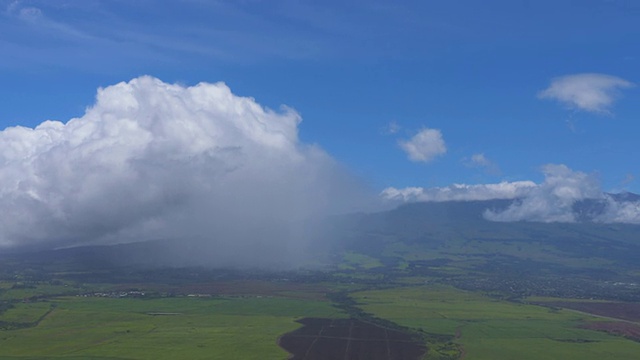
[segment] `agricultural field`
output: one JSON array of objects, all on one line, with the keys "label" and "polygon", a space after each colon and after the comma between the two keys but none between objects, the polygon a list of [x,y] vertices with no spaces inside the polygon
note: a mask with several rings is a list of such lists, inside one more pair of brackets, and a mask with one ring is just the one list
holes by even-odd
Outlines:
[{"label": "agricultural field", "polygon": [[[358,292],[352,295],[362,309],[375,315],[427,333],[444,334],[450,336],[451,341],[460,346],[459,358],[467,360],[512,359],[633,359],[640,351],[640,343],[588,329],[589,325],[598,323],[602,319],[582,313],[503,301],[474,292],[465,291],[443,286],[422,286]],[[430,352],[425,359],[447,358],[451,354]]]},{"label": "agricultural field", "polygon": [[306,268],[280,270],[251,268],[181,267],[155,267],[120,261],[124,258],[141,259],[160,245],[147,243],[109,247],[72,248],[32,254],[0,255],[0,359],[176,359],[354,359],[442,360],[545,359],[634,359],[640,351],[640,269],[637,264],[637,227],[514,223],[489,223],[471,215],[461,218],[446,215],[464,210],[458,203],[443,207],[432,205],[405,207],[386,213],[356,216],[358,221],[335,233],[333,248],[320,257],[328,262]]},{"label": "agricultural field", "polygon": [[[464,274],[460,268],[443,266],[438,262],[429,263],[408,261],[406,268],[362,267],[348,271],[341,269],[334,272],[274,274],[239,273],[216,280],[223,275],[190,270],[188,275],[181,269],[160,272],[166,284],[155,278],[147,284],[140,281],[120,283],[78,283],[68,280],[31,281],[26,288],[22,282],[2,283],[3,308],[0,314],[0,359],[58,358],[155,359],[185,357],[196,359],[201,358],[285,359],[289,357],[302,359],[300,352],[310,355],[306,360],[327,356],[326,349],[333,349],[348,358],[371,357],[377,346],[402,359],[419,359],[420,349],[426,349],[425,360],[482,359],[542,359],[551,358],[574,359],[628,359],[640,352],[640,342],[632,341],[638,330],[636,318],[628,316],[623,324],[600,312],[613,311],[634,315],[638,304],[596,300],[532,297],[507,301],[501,293],[463,290],[443,283],[441,277],[412,275],[417,263],[432,271]],[[405,336],[415,347],[410,349],[388,340]],[[370,257],[352,255],[351,258],[373,263]],[[362,338],[350,336],[354,324]],[[132,272],[128,278],[136,280],[141,274]],[[114,279],[121,278],[114,271]]]},{"label": "agricultural field", "polygon": [[142,299],[62,297],[35,304],[19,304],[3,313],[1,320],[35,320],[53,303],[56,307],[34,327],[0,331],[0,356],[4,359],[43,358],[49,357],[59,359],[84,357],[118,359],[175,359],[179,358],[200,359],[222,358],[233,359],[284,359],[288,354],[276,344],[278,337],[300,326],[295,321],[303,317],[337,317],[344,316],[327,302],[278,298],[192,298],[188,297],[153,299]]},{"label": "agricultural field", "polygon": [[353,359],[365,359],[376,360],[397,359],[416,360],[421,359],[427,350],[423,343],[407,333],[390,329],[367,322],[353,319],[339,319],[307,318],[299,321],[303,326],[296,330],[281,337],[279,342],[281,346],[293,354],[291,360]]}]

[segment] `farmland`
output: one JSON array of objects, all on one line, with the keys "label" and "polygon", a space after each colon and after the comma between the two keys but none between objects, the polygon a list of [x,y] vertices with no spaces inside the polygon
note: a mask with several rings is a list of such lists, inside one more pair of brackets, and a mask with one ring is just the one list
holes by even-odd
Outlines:
[{"label": "farmland", "polygon": [[286,334],[280,338],[280,345],[293,354],[292,360],[350,359],[369,359],[373,360],[396,359],[402,359],[413,360],[422,358],[427,349],[424,345],[406,333],[358,320],[352,319],[335,319],[307,318],[299,321],[303,326],[293,332]]},{"label": "farmland", "polygon": [[[297,348],[279,348],[276,340],[285,334],[295,334],[303,318],[337,319],[355,317],[391,322],[421,334],[428,351],[425,359],[479,359],[508,358],[528,349],[521,359],[562,358],[596,359],[611,355],[613,359],[624,359],[640,351],[640,344],[614,334],[621,327],[608,325],[611,335],[603,332],[601,319],[582,313],[557,309],[551,305],[547,307],[511,302],[488,296],[480,292],[459,290],[447,285],[407,285],[402,283],[370,286],[367,280],[345,284],[318,284],[246,280],[181,285],[182,293],[170,286],[136,284],[136,289],[152,291],[139,298],[140,291],[123,291],[132,284],[112,284],[113,292],[92,292],[80,295],[51,295],[52,291],[75,292],[92,286],[56,288],[35,285],[28,290],[32,300],[24,300],[25,289],[4,287],[3,294],[11,306],[0,315],[0,323],[7,325],[0,335],[1,353],[4,358],[38,357],[49,356],[70,357],[79,356],[138,359],[187,357],[194,358],[226,357],[233,358],[285,358]],[[324,298],[315,289],[324,287],[329,292],[341,292],[353,302],[346,307],[340,307],[341,300]],[[170,292],[157,292],[161,288]],[[362,351],[372,351],[370,346]],[[571,302],[576,306],[583,303]]]},{"label": "farmland", "polygon": [[[420,329],[425,332],[449,335],[453,342],[460,345],[465,359],[477,360],[490,359],[623,359],[633,358],[640,350],[640,343],[584,329],[581,324],[596,322],[600,319],[588,315],[564,310],[555,310],[544,307],[521,304],[494,299],[481,294],[438,286],[434,287],[423,286],[359,292],[352,295],[365,311],[409,327]],[[425,359],[445,358],[444,356],[431,352]]]},{"label": "farmland", "polygon": [[[276,340],[280,335],[293,330],[299,326],[294,320],[303,317],[339,317],[338,312],[327,303],[278,298],[218,298],[214,299],[192,298],[134,299],[63,297],[50,299],[57,306],[37,326],[9,331],[5,330],[0,333],[0,352],[3,358],[42,357],[51,356],[62,357],[91,357],[139,359],[212,358],[274,359],[286,357],[286,352],[277,346]],[[49,307],[48,301],[34,304],[19,305],[3,313],[2,320],[31,320]]]},{"label": "farmland", "polygon": [[[397,283],[370,285],[367,280],[348,283],[320,283],[310,286],[311,276],[305,283],[279,282],[281,274],[272,281],[244,280],[184,285],[184,290],[197,290],[202,293],[181,293],[169,285],[149,284],[146,289],[125,291],[126,284],[111,284],[113,291],[104,292],[105,284],[99,285],[101,291],[72,295],[52,295],[50,286],[44,285],[40,294],[37,283],[30,288],[31,299],[23,299],[11,293],[24,294],[23,288],[11,289],[5,282],[2,290],[10,305],[0,316],[0,324],[6,324],[0,334],[1,358],[83,357],[121,359],[173,358],[187,356],[191,358],[262,358],[285,359],[288,352],[301,359],[299,352],[322,356],[326,349],[342,350],[340,359],[350,350],[355,358],[379,348],[407,355],[398,359],[415,359],[422,345],[428,350],[423,359],[488,359],[517,357],[521,359],[559,358],[568,359],[627,359],[640,352],[640,343],[624,337],[637,330],[634,324],[623,325],[588,314],[558,307],[600,306],[611,302],[575,300],[559,304],[555,298],[531,298],[516,302],[476,291],[468,291],[441,284],[408,285],[406,278]],[[419,340],[413,349],[398,347],[398,343],[385,343],[391,333]],[[360,331],[363,337],[347,336],[354,323],[361,329],[367,329],[361,324],[370,324],[371,331]],[[65,286],[67,293],[93,287],[86,284],[79,288]],[[328,292],[326,298],[312,289],[323,288]],[[317,337],[315,344],[311,337],[301,339],[300,335]],[[355,340],[352,347],[347,347],[348,339]],[[160,288],[171,292],[158,292]]]},{"label": "farmland", "polygon": [[142,258],[154,249],[154,243],[0,255],[0,359],[93,358],[115,359],[232,358],[251,359],[376,358],[418,359],[424,352],[423,360],[556,359],[632,359],[640,352],[639,332],[640,272],[636,259],[640,256],[636,227],[587,225],[510,223],[497,225],[472,217],[460,219],[441,218],[445,212],[431,205],[418,208],[402,208],[388,213],[360,216],[335,233],[329,252],[319,254],[318,259],[328,259],[320,265],[284,270],[249,268],[186,267],[148,266],[121,260]]}]

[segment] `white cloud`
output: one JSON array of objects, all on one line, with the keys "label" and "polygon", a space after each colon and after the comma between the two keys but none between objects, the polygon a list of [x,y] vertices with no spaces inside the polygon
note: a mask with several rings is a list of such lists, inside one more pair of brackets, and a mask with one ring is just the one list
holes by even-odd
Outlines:
[{"label": "white cloud", "polygon": [[618,77],[602,74],[586,73],[560,77],[553,79],[549,87],[543,91],[539,92],[538,97],[544,99],[553,99],[561,102],[570,107],[590,112],[603,113],[608,113],[611,106],[619,93],[619,90],[634,87],[633,83]]},{"label": "white cloud", "polygon": [[470,162],[475,165],[477,166],[484,167],[490,166],[492,164],[491,161],[486,158],[484,154],[480,153],[479,154],[475,154],[471,156]]},{"label": "white cloud", "polygon": [[28,7],[20,9],[19,14],[19,18],[26,21],[37,21],[44,17],[43,16],[42,12],[39,8],[31,7]]},{"label": "white cloud", "polygon": [[605,211],[593,220],[597,222],[610,223],[623,223],[640,224],[640,201],[624,201],[622,202],[616,201],[609,196],[606,196],[606,204]]},{"label": "white cloud", "polygon": [[516,182],[504,182],[493,184],[480,184],[476,185],[460,184],[455,184],[445,187],[424,188],[420,187],[409,187],[400,189],[389,187],[382,191],[381,195],[384,199],[404,202],[427,201],[437,202],[452,201],[466,201],[479,200],[502,199],[513,199],[525,196],[531,190],[536,187],[536,183],[529,181],[518,181]]},{"label": "white cloud", "polygon": [[574,171],[563,165],[548,164],[544,166],[542,170],[545,176],[544,182],[534,188],[521,200],[517,201],[504,211],[496,212],[489,210],[485,211],[485,218],[494,221],[524,221],[547,222],[572,222],[576,220],[573,210],[573,206],[577,200],[602,198],[603,196],[598,183],[594,176],[578,171]]},{"label": "white cloud", "polygon": [[392,121],[386,125],[382,130],[382,133],[386,135],[392,135],[398,133],[398,132],[401,128],[401,127],[396,121]]},{"label": "white cloud", "polygon": [[[483,215],[487,220],[502,222],[524,221],[539,222],[575,222],[579,220],[588,220],[601,223],[623,223],[640,224],[640,203],[635,196],[620,196],[616,198],[601,191],[596,176],[573,170],[564,165],[549,164],[541,167],[546,179],[539,185],[531,181],[504,182],[493,184],[455,184],[445,187],[424,188],[420,187],[395,188],[391,187],[384,189],[380,195],[384,200],[394,202],[424,202],[469,201],[501,199],[510,199],[514,200],[509,207],[500,211],[487,209]],[[582,207],[587,205],[586,214],[577,215],[575,205],[582,200],[589,200],[593,202],[581,203]]]},{"label": "white cloud", "polygon": [[[291,249],[303,246],[302,239],[293,239],[282,224],[334,211],[348,211],[358,191],[355,183],[323,150],[298,142],[299,115],[287,107],[278,113],[262,107],[253,99],[235,96],[224,83],[203,83],[190,87],[168,84],[151,77],[142,77],[99,90],[96,102],[83,116],[66,122],[46,121],[35,128],[11,127],[0,131],[0,246],[41,244],[62,245],[98,241],[107,243],[160,238],[201,238],[213,251],[201,255],[212,261],[247,262],[289,258]],[[271,229],[278,229],[278,235],[271,236]]]},{"label": "white cloud", "polygon": [[483,169],[487,173],[492,175],[496,175],[500,173],[499,167],[482,153],[472,154],[471,158],[464,158],[462,162],[466,166],[472,168],[476,168]]},{"label": "white cloud", "polygon": [[621,183],[624,187],[624,185],[628,185],[632,183],[636,180],[634,175],[630,173],[628,175],[627,173]]},{"label": "white cloud", "polygon": [[409,140],[403,140],[399,141],[399,145],[407,154],[411,161],[420,162],[427,162],[431,161],[436,157],[442,155],[447,151],[445,143],[442,137],[440,130],[425,128],[421,130]]}]

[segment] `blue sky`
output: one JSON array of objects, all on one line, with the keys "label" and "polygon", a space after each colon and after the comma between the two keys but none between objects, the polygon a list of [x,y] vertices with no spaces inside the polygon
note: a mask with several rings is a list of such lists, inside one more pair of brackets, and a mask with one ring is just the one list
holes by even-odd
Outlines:
[{"label": "blue sky", "polygon": [[[542,182],[541,166],[557,163],[596,176],[606,191],[640,191],[640,151],[638,147],[640,100],[640,3],[634,0],[532,1],[299,1],[292,0],[184,1],[121,1],[117,0],[23,1],[0,1],[0,129],[17,125],[33,127],[47,119],[64,121],[83,115],[85,108],[94,104],[97,89],[148,74],[168,83],[190,84],[224,81],[236,95],[254,97],[259,104],[278,110],[282,104],[294,108],[303,117],[299,129],[301,141],[316,144],[379,191],[387,187],[442,187],[453,183],[478,184],[528,180]],[[425,137],[425,142],[440,140],[440,147],[416,149],[431,155],[412,160],[406,146],[422,130],[439,130],[439,136]],[[541,95],[554,81],[568,80],[558,91]],[[585,74],[598,74],[594,77],[570,77]]]}]

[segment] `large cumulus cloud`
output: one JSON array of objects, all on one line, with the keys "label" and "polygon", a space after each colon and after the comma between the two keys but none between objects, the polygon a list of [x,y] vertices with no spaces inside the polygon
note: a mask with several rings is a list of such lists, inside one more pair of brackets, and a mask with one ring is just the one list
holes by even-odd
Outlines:
[{"label": "large cumulus cloud", "polygon": [[212,258],[246,258],[250,251],[256,259],[278,253],[283,258],[302,246],[301,233],[294,234],[286,225],[331,212],[354,210],[356,183],[322,149],[301,143],[298,138],[299,114],[285,107],[278,112],[263,108],[253,99],[234,95],[226,85],[203,83],[189,87],[166,83],[147,76],[98,90],[96,103],[82,116],[65,122],[46,121],[35,128],[11,127],[0,131],[0,246],[42,245],[55,246],[97,242],[108,243],[165,238],[192,239],[211,244]]}]

